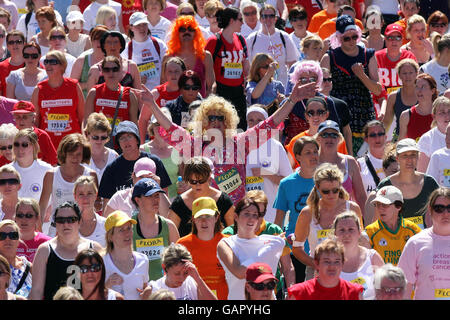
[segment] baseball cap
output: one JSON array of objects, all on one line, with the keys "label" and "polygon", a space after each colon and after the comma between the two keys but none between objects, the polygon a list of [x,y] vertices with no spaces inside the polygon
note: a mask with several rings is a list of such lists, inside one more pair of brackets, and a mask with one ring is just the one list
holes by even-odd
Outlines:
[{"label": "baseball cap", "polygon": [[138,141],[140,141],[140,137],[138,128],[136,124],[128,120],[124,120],[126,121],[121,121],[115,129],[115,134],[116,139],[119,139],[119,134],[126,133],[131,133],[135,135],[137,137]]},{"label": "baseball cap", "polygon": [[269,279],[273,280],[277,280],[277,279],[273,274],[271,267],[267,264],[265,263],[257,262],[248,266],[246,272],[246,281],[247,281],[255,283],[260,283],[264,281]]},{"label": "baseball cap", "polygon": [[66,22],[77,21],[83,21],[83,24],[85,21],[83,15],[80,11],[74,10],[76,11],[71,11],[67,14],[66,21]]},{"label": "baseball cap", "polygon": [[397,32],[403,35],[404,31],[404,29],[401,25],[394,23],[392,23],[387,26],[384,33],[385,36],[388,36],[393,33]]},{"label": "baseball cap", "polygon": [[417,146],[417,144],[414,139],[409,138],[405,138],[397,142],[396,151],[397,154],[400,154],[404,152],[411,151],[415,151],[419,152],[419,150]]},{"label": "baseball cap", "polygon": [[11,112],[11,113],[24,114],[29,113],[33,113],[35,112],[35,108],[33,104],[30,102],[21,100],[14,104],[13,108]]},{"label": "baseball cap", "polygon": [[350,30],[357,30],[357,27],[354,20],[351,16],[347,15],[342,15],[336,19],[336,30],[343,34],[347,31]]},{"label": "baseball cap", "polygon": [[150,178],[144,178],[140,180],[134,185],[132,195],[132,200],[136,197],[144,196],[147,197],[153,195],[153,194],[158,192],[165,193],[160,187],[158,183],[154,180]]},{"label": "baseball cap", "polygon": [[139,177],[143,175],[151,173],[155,174],[156,172],[156,166],[155,162],[151,159],[147,157],[142,157],[135,162],[133,171],[136,177]]},{"label": "baseball cap", "polygon": [[391,204],[397,201],[404,202],[401,190],[394,186],[386,186],[384,187],[383,187],[377,191],[375,199],[370,202],[373,204],[376,202],[379,202],[385,204]]},{"label": "baseball cap", "polygon": [[215,200],[209,197],[198,197],[192,204],[192,212],[193,218],[197,218],[202,215],[209,215],[214,216],[218,210]]},{"label": "baseball cap", "polygon": [[331,120],[327,120],[321,123],[320,124],[318,128],[318,132],[316,133],[320,134],[323,131],[327,129],[333,129],[337,131],[338,132],[340,132],[340,130],[339,126],[335,121]]},{"label": "baseball cap", "polygon": [[133,224],[137,224],[137,221],[133,219],[124,212],[119,210],[115,210],[117,211],[112,212],[107,218],[105,222],[105,228],[106,232],[110,230],[114,227],[119,227],[123,225],[128,222],[130,222]]},{"label": "baseball cap", "polygon": [[134,26],[144,23],[150,24],[145,13],[141,12],[135,12],[130,16],[129,21],[129,25]]}]

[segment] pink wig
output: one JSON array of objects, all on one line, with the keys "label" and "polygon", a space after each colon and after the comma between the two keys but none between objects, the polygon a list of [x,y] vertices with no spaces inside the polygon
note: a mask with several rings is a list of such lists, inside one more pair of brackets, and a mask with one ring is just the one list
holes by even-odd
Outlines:
[{"label": "pink wig", "polygon": [[317,83],[318,86],[320,87],[322,83],[323,79],[323,74],[322,69],[319,63],[319,62],[312,60],[304,60],[299,63],[298,63],[293,72],[290,76],[290,81],[294,84],[296,84],[299,79],[301,74],[311,72],[316,74],[318,78]]}]

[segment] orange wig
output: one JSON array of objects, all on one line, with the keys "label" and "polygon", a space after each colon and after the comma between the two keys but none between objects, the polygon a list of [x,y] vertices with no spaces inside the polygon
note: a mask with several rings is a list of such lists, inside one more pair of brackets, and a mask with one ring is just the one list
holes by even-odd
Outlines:
[{"label": "orange wig", "polygon": [[174,56],[180,51],[181,47],[179,32],[179,28],[182,27],[188,28],[189,27],[195,29],[195,33],[193,42],[194,46],[194,52],[196,57],[204,61],[205,53],[205,49],[206,42],[198,24],[194,17],[189,15],[185,15],[177,18],[172,24],[171,31],[171,35],[169,40],[167,44],[168,48],[167,54],[171,56]]}]

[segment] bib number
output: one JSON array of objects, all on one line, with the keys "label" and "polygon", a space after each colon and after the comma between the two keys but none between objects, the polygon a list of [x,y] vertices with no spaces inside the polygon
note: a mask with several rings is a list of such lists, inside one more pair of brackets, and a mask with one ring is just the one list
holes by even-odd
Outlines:
[{"label": "bib number", "polygon": [[423,216],[415,216],[417,217],[413,217],[405,218],[405,219],[410,221],[414,223],[419,226],[422,230],[426,228],[424,226],[424,221]]},{"label": "bib number", "polygon": [[156,238],[154,239],[141,239],[136,241],[136,251],[145,254],[148,258],[149,262],[150,261],[161,259],[161,255],[164,249],[164,243],[163,238]]},{"label": "bib number", "polygon": [[251,177],[246,177],[246,190],[247,192],[253,190],[264,190],[264,179],[263,177],[255,176],[249,176]]},{"label": "bib number", "polygon": [[229,79],[240,79],[242,75],[243,70],[242,63],[225,63],[224,68],[225,69],[224,74],[224,78]]},{"label": "bib number", "polygon": [[145,77],[144,76],[148,79],[157,77],[158,75],[158,73],[154,62],[151,62],[139,65],[138,64],[138,69],[141,75],[141,77]]},{"label": "bib number", "polygon": [[229,194],[238,188],[242,183],[239,173],[234,167],[226,172],[217,177],[215,177],[215,180],[218,186],[221,191],[226,193]]},{"label": "bib number", "polygon": [[69,120],[70,119],[69,114],[48,114],[48,130],[52,132],[64,132],[68,126]]}]

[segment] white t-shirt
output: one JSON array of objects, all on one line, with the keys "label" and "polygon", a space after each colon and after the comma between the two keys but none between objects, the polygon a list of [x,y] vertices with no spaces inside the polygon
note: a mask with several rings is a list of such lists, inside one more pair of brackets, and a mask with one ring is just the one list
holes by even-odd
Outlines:
[{"label": "white t-shirt", "polygon": [[445,138],[446,138],[445,134],[441,133],[436,126],[422,135],[417,143],[419,150],[429,157],[437,150],[442,148],[446,146]]},{"label": "white t-shirt", "polygon": [[[277,69],[275,79],[281,81],[285,88],[287,85],[287,70],[288,72],[287,63],[290,62],[294,62],[298,60],[300,55],[295,45],[287,33],[276,29],[273,35],[265,35],[260,31],[252,33],[247,39],[247,44],[249,55],[249,61],[252,61],[254,56],[258,53],[267,53],[279,64],[279,68]],[[281,37],[282,33],[286,45],[283,44]],[[255,36],[257,38],[253,46]]]},{"label": "white t-shirt", "polygon": [[19,16],[19,18],[23,15],[27,13],[28,11],[26,5],[26,0],[14,0],[15,5],[16,5]]},{"label": "white t-shirt", "polygon": [[109,206],[115,210],[120,210],[126,213],[131,217],[133,212],[133,211],[138,210],[137,209],[131,200],[131,196],[132,194],[133,188],[128,188],[126,189],[117,191],[111,198],[106,205]]},{"label": "white t-shirt", "polygon": [[105,234],[106,236],[105,224],[106,218],[101,216],[96,213],[95,214],[95,218],[96,216],[97,222],[95,228],[92,234],[86,237],[85,237],[80,234],[80,236],[90,240],[98,242],[103,248],[106,248],[106,241]]},{"label": "white t-shirt", "polygon": [[[40,32],[40,29],[38,25],[37,21],[35,17],[35,12],[33,12],[30,19],[28,24],[28,28],[26,27],[25,22],[26,14],[21,15],[17,24],[17,30],[21,31],[25,36],[26,40],[28,41],[36,34]],[[60,14],[58,11],[54,10],[58,24],[62,27],[64,25]]]},{"label": "white t-shirt", "polygon": [[169,33],[171,25],[171,21],[166,18],[161,16],[159,22],[154,26],[149,23],[149,28],[151,32],[151,35],[161,40],[165,39],[167,34]]},{"label": "white t-shirt", "polygon": [[21,198],[23,197],[32,198],[39,202],[43,186],[43,181],[45,174],[53,166],[43,161],[38,159],[33,161],[32,165],[27,168],[20,167],[16,160],[12,165],[19,173],[21,178],[21,182],[22,186],[17,195]]},{"label": "white t-shirt", "polygon": [[271,138],[257,149],[251,151],[247,157],[246,174],[246,190],[260,190],[264,191],[268,199],[267,211],[266,212],[265,219],[273,224],[276,214],[276,210],[273,206],[279,186],[266,178],[255,176],[252,173],[252,168],[260,168],[264,170],[263,174],[265,175],[269,174],[280,175],[285,177],[289,175],[293,172],[285,150],[282,144],[274,138]]},{"label": "white t-shirt", "polygon": [[209,20],[207,19],[206,14],[202,19],[197,13],[195,16],[195,20],[197,21],[200,26],[206,29],[208,29],[210,26]]},{"label": "white t-shirt", "polygon": [[424,73],[430,74],[435,79],[437,84],[437,88],[440,93],[442,93],[447,89],[450,87],[450,80],[448,72],[448,66],[443,66],[439,65],[434,59],[430,61],[421,66],[421,70],[422,69]]},{"label": "white t-shirt", "polygon": [[[147,80],[145,86],[151,90],[156,86],[160,84],[160,77],[162,65],[161,64],[163,58],[166,52],[167,48],[166,44],[161,40],[157,38],[156,39],[159,45],[160,51],[159,56],[151,38],[149,38],[143,42],[139,42],[132,40],[132,60],[137,64],[140,72],[141,78],[146,76]],[[122,53],[121,56],[128,59],[129,50],[129,46],[128,42],[125,49]]]},{"label": "white t-shirt", "polygon": [[[276,272],[285,242],[281,237],[264,234],[251,239],[246,239],[240,238],[236,235],[222,239],[221,241],[225,241],[232,250],[234,254],[243,266],[248,266],[255,262],[262,262],[266,263],[271,267],[273,272]],[[225,271],[225,275],[229,291],[228,300],[245,300],[244,289],[246,280],[235,277],[217,255],[219,260]]]},{"label": "white t-shirt", "polygon": [[[360,172],[362,180],[364,185],[364,189],[368,195],[370,192],[375,190],[377,186],[374,181],[373,177],[365,161],[365,156],[357,159],[358,162],[361,169]],[[380,181],[385,178],[385,175],[382,164],[383,160],[376,158],[368,151],[367,153],[370,161],[372,164],[377,174],[380,179]]]},{"label": "white t-shirt", "polygon": [[[303,38],[298,38],[293,31],[289,36],[293,42],[301,56],[304,56],[304,54],[301,47],[301,42]],[[306,37],[314,34],[306,30],[306,34],[305,38]]]},{"label": "white t-shirt", "polygon": [[108,153],[108,157],[106,165],[101,169],[96,166],[95,163],[91,157],[89,165],[86,165],[87,167],[92,169],[93,170],[97,173],[98,183],[100,186],[101,179],[104,172],[108,164],[109,164],[113,161],[119,156],[117,152],[115,150],[108,148],[107,147]]},{"label": "white t-shirt", "polygon": [[197,284],[191,276],[187,276],[186,280],[182,284],[180,287],[174,288],[168,287],[165,282],[167,276],[163,276],[163,277],[159,279],[154,281],[150,281],[149,285],[153,286],[152,287],[152,293],[153,293],[161,289],[166,289],[171,291],[174,293],[177,300],[198,300],[197,288]]},{"label": "white t-shirt", "polygon": [[240,33],[246,40],[248,42],[247,38],[251,33],[256,32],[261,30],[261,23],[258,21],[254,29],[251,29],[245,22],[241,27],[241,31]]},{"label": "white t-shirt", "polygon": [[83,28],[88,31],[89,31],[96,26],[96,17],[97,13],[101,6],[105,5],[113,8],[116,12],[116,26],[117,32],[119,29],[119,18],[121,14],[122,6],[120,3],[110,0],[109,0],[107,4],[100,4],[97,2],[93,2],[87,7],[83,13],[84,20],[85,20]]},{"label": "white t-shirt", "polygon": [[430,159],[426,173],[434,178],[438,183],[441,186],[449,188],[450,186],[450,149],[445,147],[440,149],[439,149],[432,154]]},{"label": "white t-shirt", "polygon": [[122,285],[112,286],[111,290],[112,289],[120,293],[124,296],[125,300],[140,300],[139,292],[135,288],[143,288],[144,283],[148,283],[149,279],[148,273],[149,265],[148,258],[144,254],[133,251],[133,255],[135,260],[135,264],[134,268],[130,273],[126,274],[120,271],[116,266],[112,260],[111,256],[109,253],[104,256],[104,260],[106,275],[106,281],[112,274],[117,273],[123,280]]}]

